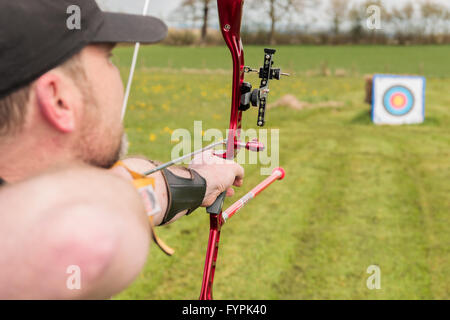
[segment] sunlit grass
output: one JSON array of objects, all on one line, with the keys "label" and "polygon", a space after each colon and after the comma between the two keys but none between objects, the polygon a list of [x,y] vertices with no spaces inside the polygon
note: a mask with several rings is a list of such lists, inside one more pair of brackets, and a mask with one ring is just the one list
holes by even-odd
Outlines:
[{"label": "sunlit grass", "polygon": [[[344,106],[333,108],[315,108],[299,111],[283,107],[269,110],[267,114],[267,128],[280,128],[280,162],[287,172],[287,177],[251,203],[224,227],[216,275],[215,299],[449,299],[450,285],[450,203],[449,199],[450,163],[450,73],[447,61],[450,51],[447,47],[310,47],[300,48],[282,47],[277,54],[277,65],[285,65],[296,73],[293,77],[272,84],[270,100],[275,101],[286,94],[295,95],[299,100],[314,103],[329,101],[341,102]],[[203,129],[214,128],[227,129],[230,109],[231,75],[227,73],[231,61],[226,48],[176,48],[156,46],[145,48],[141,53],[125,124],[131,143],[131,154],[143,154],[153,159],[169,160],[172,146],[171,133],[178,128],[192,129],[195,120],[203,120]],[[120,299],[198,299],[209,227],[208,216],[200,209],[196,213],[160,230],[161,237],[178,251],[170,259],[153,246],[146,267],[131,287],[115,298]],[[420,65],[427,77],[426,122],[421,125],[393,127],[371,125],[367,107],[364,103],[364,73],[382,72],[387,65],[390,72],[417,73]],[[368,290],[366,286],[366,268],[373,264],[379,265],[382,273],[381,290]],[[344,77],[305,76],[308,70],[320,70],[321,61],[327,61],[329,69],[346,68],[350,73]],[[236,198],[261,180],[258,165],[246,165],[246,183]],[[131,57],[131,49],[118,48],[119,67],[125,78]],[[262,48],[251,47],[247,56],[252,66],[260,66]],[[244,113],[244,128],[256,128],[256,110]],[[224,69],[218,73],[183,71],[180,68]],[[256,85],[257,77],[250,78]]]}]

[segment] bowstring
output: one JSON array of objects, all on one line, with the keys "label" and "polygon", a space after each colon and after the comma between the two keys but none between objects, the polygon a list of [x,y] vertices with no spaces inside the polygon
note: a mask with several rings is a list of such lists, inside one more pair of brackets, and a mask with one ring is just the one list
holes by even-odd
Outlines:
[{"label": "bowstring", "polygon": [[[137,60],[140,47],[140,42],[136,42],[132,62],[129,75],[123,103],[121,119],[124,120],[125,115],[127,108],[130,92],[133,80]],[[145,2],[142,16],[146,16],[147,14],[148,9],[150,0],[145,0]]]}]

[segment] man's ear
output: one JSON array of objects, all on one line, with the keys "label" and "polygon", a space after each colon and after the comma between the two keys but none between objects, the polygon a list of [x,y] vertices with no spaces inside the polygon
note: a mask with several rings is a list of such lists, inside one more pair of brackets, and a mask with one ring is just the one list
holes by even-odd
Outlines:
[{"label": "man's ear", "polygon": [[35,91],[38,105],[42,115],[49,123],[52,126],[56,129],[64,133],[69,133],[75,131],[76,121],[76,110],[74,109],[75,101],[71,101],[73,97],[71,97],[70,92],[66,87],[61,76],[53,72],[49,72],[40,77],[35,83]]}]

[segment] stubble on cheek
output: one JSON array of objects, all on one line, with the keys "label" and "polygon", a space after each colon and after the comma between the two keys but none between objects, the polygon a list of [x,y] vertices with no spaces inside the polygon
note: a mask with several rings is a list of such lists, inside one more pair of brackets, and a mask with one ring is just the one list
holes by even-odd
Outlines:
[{"label": "stubble on cheek", "polygon": [[90,117],[90,119],[86,119],[80,134],[76,148],[77,152],[77,158],[87,164],[102,168],[108,169],[127,154],[129,144],[126,136],[123,132],[123,128],[122,127],[114,129],[102,122],[101,117]]},{"label": "stubble on cheek", "polygon": [[[85,104],[91,111],[86,115],[85,122],[79,142],[79,157],[85,162],[98,167],[105,168],[110,168],[118,161],[127,155],[129,144],[121,121],[123,96],[123,86],[118,69],[113,70],[106,58],[98,55],[91,62],[91,70],[96,70],[96,72],[90,72],[87,81],[88,85],[85,91]],[[102,106],[109,106],[109,108],[102,108]]]}]

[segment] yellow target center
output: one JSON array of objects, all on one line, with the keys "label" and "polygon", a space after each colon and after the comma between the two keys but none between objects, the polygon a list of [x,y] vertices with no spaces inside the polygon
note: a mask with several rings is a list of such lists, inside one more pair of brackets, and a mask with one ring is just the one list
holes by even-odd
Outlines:
[{"label": "yellow target center", "polygon": [[404,97],[400,95],[396,95],[398,96],[395,96],[393,100],[393,104],[396,106],[400,106],[404,105],[405,101]]}]

